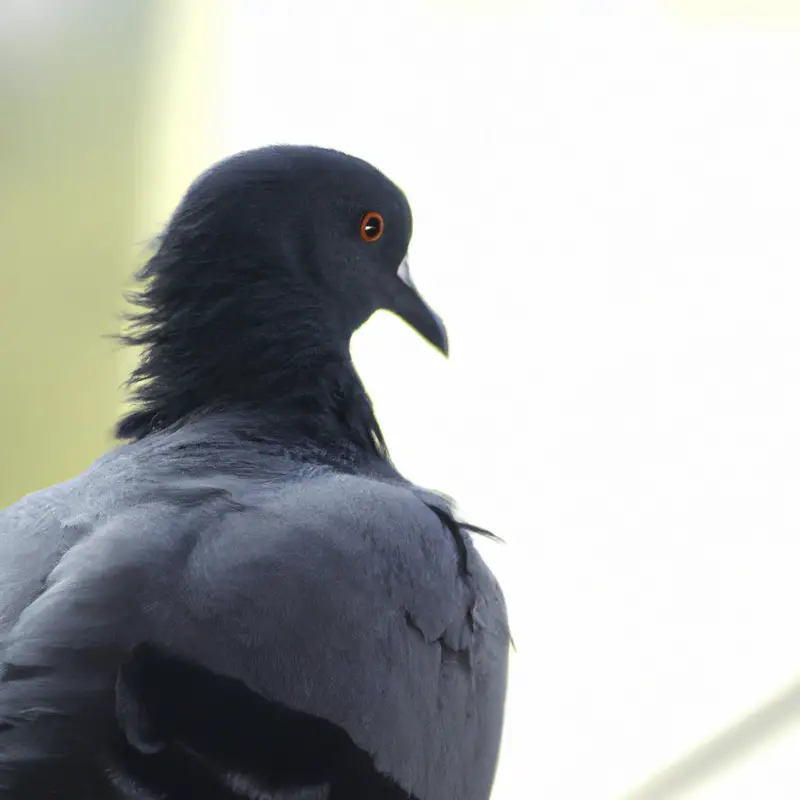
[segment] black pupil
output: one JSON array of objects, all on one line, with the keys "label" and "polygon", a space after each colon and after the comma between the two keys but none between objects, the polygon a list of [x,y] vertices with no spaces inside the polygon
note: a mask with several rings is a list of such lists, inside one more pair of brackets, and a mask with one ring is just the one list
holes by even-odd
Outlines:
[{"label": "black pupil", "polygon": [[372,216],[367,219],[364,230],[368,238],[375,238],[380,232],[380,220],[376,217]]}]

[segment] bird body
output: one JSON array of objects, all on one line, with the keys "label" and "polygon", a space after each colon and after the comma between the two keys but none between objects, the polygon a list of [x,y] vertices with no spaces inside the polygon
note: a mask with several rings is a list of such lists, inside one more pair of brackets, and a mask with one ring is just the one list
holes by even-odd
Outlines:
[{"label": "bird body", "polygon": [[[346,342],[382,297],[443,350],[443,330],[405,275],[381,296],[380,280],[358,274],[393,264],[379,279],[396,277],[410,239],[410,213],[400,192],[364,162],[314,147],[257,150],[223,163],[192,187],[149,265],[132,341],[146,348],[136,375],[138,406],[118,426],[125,442],[71,481],[30,495],[0,514],[0,798],[182,800],[415,798],[419,800],[486,800],[491,790],[502,728],[508,632],[501,590],[444,497],[412,485],[392,465],[371,405],[350,361]],[[335,190],[336,215],[322,202],[304,237],[293,231],[311,185],[318,195]],[[323,248],[324,233],[349,218],[361,223],[361,242],[346,227]],[[368,236],[386,223],[384,256]],[[341,278],[352,282],[352,295],[335,284]],[[258,235],[261,209],[270,231]]]}]

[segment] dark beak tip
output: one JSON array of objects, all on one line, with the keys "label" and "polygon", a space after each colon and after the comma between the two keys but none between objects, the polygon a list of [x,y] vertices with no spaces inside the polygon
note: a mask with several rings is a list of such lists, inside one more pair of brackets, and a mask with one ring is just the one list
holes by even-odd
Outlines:
[{"label": "dark beak tip", "polygon": [[442,320],[438,315],[431,311],[430,313],[432,325],[432,329],[427,336],[425,332],[419,331],[445,358],[449,358],[449,337],[445,326]]},{"label": "dark beak tip", "polygon": [[443,327],[442,332],[442,340],[437,348],[445,358],[449,359],[450,352],[449,345],[449,339],[446,331]]},{"label": "dark beak tip", "polygon": [[419,324],[409,323],[412,329],[426,341],[436,350],[446,358],[449,358],[450,350],[448,333],[442,321],[438,316],[431,312],[429,316],[424,320],[424,324]]},{"label": "dark beak tip", "polygon": [[396,314],[443,355],[445,358],[449,358],[449,340],[446,328],[441,318],[425,301],[410,278],[406,268],[404,277],[400,275],[394,286],[391,298],[384,307]]}]

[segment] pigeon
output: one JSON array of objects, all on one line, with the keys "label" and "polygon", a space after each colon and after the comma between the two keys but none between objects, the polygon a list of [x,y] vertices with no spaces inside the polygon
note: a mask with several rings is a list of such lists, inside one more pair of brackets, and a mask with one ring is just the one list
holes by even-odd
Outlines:
[{"label": "pigeon", "polygon": [[510,637],[504,595],[472,540],[486,531],[458,520],[450,498],[411,483],[394,467],[370,400],[350,357],[350,336],[380,308],[393,312],[446,356],[447,330],[411,280],[407,256],[413,221],[407,198],[396,185],[366,161],[325,148],[282,145],[249,150],[219,161],[191,184],[144,265],[124,341],[138,348],[140,360],[130,379],[131,405],[116,427],[117,445],[76,478],[26,496],[0,514],[0,798],[80,800],[488,800],[501,743]]}]

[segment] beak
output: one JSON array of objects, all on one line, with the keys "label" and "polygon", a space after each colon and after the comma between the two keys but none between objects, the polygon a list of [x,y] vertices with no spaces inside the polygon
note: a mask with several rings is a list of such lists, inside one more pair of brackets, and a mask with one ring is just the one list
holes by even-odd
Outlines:
[{"label": "beak", "polygon": [[421,297],[410,276],[407,256],[399,266],[396,279],[393,286],[390,300],[386,307],[406,322],[445,356],[448,356],[449,349],[447,332],[442,320]]}]

